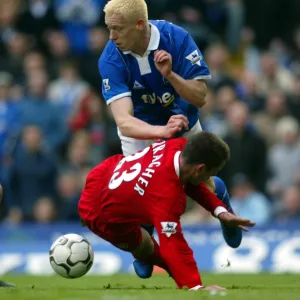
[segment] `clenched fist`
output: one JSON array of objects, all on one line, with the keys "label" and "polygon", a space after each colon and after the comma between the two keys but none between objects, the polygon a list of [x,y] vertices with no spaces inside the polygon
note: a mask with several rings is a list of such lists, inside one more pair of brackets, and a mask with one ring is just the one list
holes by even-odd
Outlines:
[{"label": "clenched fist", "polygon": [[154,54],[154,59],[155,65],[159,72],[166,78],[168,78],[172,71],[172,56],[167,52],[163,50],[156,50]]},{"label": "clenched fist", "polygon": [[188,119],[183,115],[174,115],[172,116],[171,116],[166,126],[164,126],[163,131],[162,138],[168,139],[174,137],[175,134],[183,129],[188,130]]}]

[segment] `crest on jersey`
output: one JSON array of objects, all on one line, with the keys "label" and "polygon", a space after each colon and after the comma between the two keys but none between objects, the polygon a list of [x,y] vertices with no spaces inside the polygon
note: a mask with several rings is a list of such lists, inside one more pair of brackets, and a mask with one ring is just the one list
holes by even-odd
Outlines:
[{"label": "crest on jersey", "polygon": [[177,233],[176,228],[178,224],[175,222],[161,222],[162,228],[162,232],[164,235],[165,233],[168,238],[171,236],[171,235]]},{"label": "crest on jersey", "polygon": [[133,89],[137,90],[138,89],[144,89],[144,86],[137,81],[135,80],[133,87]]},{"label": "crest on jersey", "polygon": [[108,92],[106,91],[110,90],[109,81],[109,79],[103,79],[103,83],[105,91]]},{"label": "crest on jersey", "polygon": [[199,54],[197,49],[195,50],[187,56],[185,58],[190,61],[192,65],[198,64],[196,65],[200,66],[201,66],[201,64],[202,56],[200,55]]}]

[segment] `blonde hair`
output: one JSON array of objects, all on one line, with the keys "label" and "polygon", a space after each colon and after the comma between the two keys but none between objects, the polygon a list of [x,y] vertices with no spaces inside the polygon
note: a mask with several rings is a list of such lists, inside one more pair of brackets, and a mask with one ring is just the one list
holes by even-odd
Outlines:
[{"label": "blonde hair", "polygon": [[126,20],[130,22],[134,21],[134,22],[139,19],[142,19],[148,21],[148,14],[147,5],[145,1],[143,0],[111,0],[105,5],[104,10],[105,14],[110,14],[117,13],[123,16]]}]

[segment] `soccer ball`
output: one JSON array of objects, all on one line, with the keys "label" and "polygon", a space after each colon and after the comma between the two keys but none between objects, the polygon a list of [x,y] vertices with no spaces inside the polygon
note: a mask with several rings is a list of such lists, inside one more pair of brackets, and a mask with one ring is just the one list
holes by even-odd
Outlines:
[{"label": "soccer ball", "polygon": [[66,278],[78,278],[84,275],[89,271],[93,264],[94,254],[93,250],[90,244],[86,239],[79,235],[75,234],[67,234],[58,238],[52,245],[49,252],[50,258],[50,263],[55,272],[59,275]]}]

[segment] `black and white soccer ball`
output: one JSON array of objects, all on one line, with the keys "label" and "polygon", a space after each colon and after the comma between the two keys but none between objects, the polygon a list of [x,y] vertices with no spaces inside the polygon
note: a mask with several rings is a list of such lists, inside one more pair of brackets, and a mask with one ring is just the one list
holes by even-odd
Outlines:
[{"label": "black and white soccer ball", "polygon": [[89,271],[93,264],[94,257],[94,253],[91,244],[83,237],[79,235],[75,234],[67,234],[58,238],[52,245],[49,253],[50,259],[50,263],[55,272],[59,275],[66,278],[78,278],[84,275]]}]

